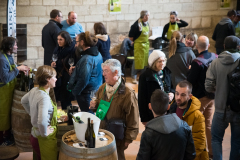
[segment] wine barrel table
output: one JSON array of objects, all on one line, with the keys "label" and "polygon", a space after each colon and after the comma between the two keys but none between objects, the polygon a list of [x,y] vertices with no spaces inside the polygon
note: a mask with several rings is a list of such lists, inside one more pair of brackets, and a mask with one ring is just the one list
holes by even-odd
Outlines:
[{"label": "wine barrel table", "polygon": [[94,148],[77,148],[73,146],[73,142],[64,142],[65,138],[71,136],[69,135],[73,135],[74,137],[75,132],[74,130],[70,131],[63,135],[62,139],[61,146],[59,154],[59,160],[86,160],[90,159],[99,160],[116,160],[118,159],[117,155],[116,144],[114,135],[110,132],[102,129],[99,129],[99,132],[104,132],[105,134],[104,138],[105,137],[108,138],[108,141],[100,141],[98,136],[96,143],[96,147]]},{"label": "wine barrel table", "polygon": [[74,126],[72,125],[68,125],[68,123],[60,123],[62,124],[58,124],[57,140],[58,151],[60,149],[62,138],[65,133],[74,129]]},{"label": "wine barrel table", "polygon": [[19,155],[19,151],[17,147],[15,146],[7,146],[5,147],[0,147],[0,160],[12,160],[16,159]]}]

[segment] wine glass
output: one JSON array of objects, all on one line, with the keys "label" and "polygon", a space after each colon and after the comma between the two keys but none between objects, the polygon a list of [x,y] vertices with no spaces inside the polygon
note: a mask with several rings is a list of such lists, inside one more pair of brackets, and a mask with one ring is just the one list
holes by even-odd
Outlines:
[{"label": "wine glass", "polygon": [[57,54],[53,54],[52,59],[55,63],[58,59],[58,58]]},{"label": "wine glass", "polygon": [[90,96],[90,98],[93,100],[91,101],[95,101],[97,99],[96,94],[97,90],[92,90]]},{"label": "wine glass", "polygon": [[73,58],[69,58],[68,62],[71,68],[74,64],[74,59]]}]

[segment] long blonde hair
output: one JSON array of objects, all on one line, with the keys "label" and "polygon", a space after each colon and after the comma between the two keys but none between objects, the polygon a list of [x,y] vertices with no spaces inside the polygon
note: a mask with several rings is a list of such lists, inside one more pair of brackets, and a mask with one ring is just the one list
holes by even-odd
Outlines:
[{"label": "long blonde hair", "polygon": [[183,36],[182,36],[181,32],[177,31],[174,31],[172,34],[169,47],[169,58],[170,58],[175,55],[175,54],[177,47],[177,41],[181,41]]}]

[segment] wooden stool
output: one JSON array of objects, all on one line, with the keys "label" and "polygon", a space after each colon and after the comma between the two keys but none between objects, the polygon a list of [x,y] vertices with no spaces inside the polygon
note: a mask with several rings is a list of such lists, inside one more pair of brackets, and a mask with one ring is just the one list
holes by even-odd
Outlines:
[{"label": "wooden stool", "polygon": [[12,160],[16,159],[19,155],[19,151],[17,147],[15,146],[7,146],[5,147],[0,147],[0,160]]}]

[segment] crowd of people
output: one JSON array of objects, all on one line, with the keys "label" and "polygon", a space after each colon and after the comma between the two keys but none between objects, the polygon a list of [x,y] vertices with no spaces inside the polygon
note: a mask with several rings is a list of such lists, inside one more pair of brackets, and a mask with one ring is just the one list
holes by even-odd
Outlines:
[{"label": "crowd of people", "polygon": [[[122,67],[120,61],[112,58],[109,52],[111,43],[110,38],[103,23],[94,23],[94,34],[83,30],[81,24],[77,22],[77,14],[71,11],[68,15],[68,19],[63,21],[61,11],[55,9],[51,11],[49,23],[42,29],[42,45],[44,49],[44,65],[38,68],[36,75],[36,80],[39,86],[32,89],[22,98],[21,103],[31,118],[32,128],[30,139],[34,152],[39,160],[57,160],[57,141],[56,137],[57,129],[56,115],[57,111],[57,105],[49,95],[49,89],[54,88],[56,100],[60,102],[62,109],[66,109],[74,98],[78,103],[81,111],[95,114],[101,119],[100,128],[108,130],[115,135],[118,159],[125,160],[124,150],[136,139],[139,132],[139,117],[146,130],[142,134],[137,160],[159,159],[174,160],[206,160],[211,159],[222,160],[222,143],[225,130],[231,123],[231,147],[230,160],[240,159],[240,113],[232,109],[228,94],[230,90],[228,75],[239,66],[240,58],[239,50],[240,44],[239,34],[240,14],[233,10],[229,11],[226,18],[222,19],[215,28],[212,39],[216,41],[216,54],[208,51],[210,45],[208,37],[203,35],[198,37],[196,33],[191,33],[184,38],[179,29],[188,25],[185,21],[179,19],[177,11],[170,11],[170,22],[164,26],[162,38],[170,44],[162,50],[154,50],[149,56],[149,22],[150,12],[146,10],[141,11],[140,18],[130,27],[129,38],[134,48],[134,61],[131,72],[132,82],[137,84],[137,73],[141,72],[139,79],[138,92],[138,97],[136,97],[135,91],[126,85],[122,73]],[[0,146],[6,146],[12,145],[10,118],[11,104],[17,76],[20,71],[27,73],[29,68],[23,65],[18,66],[13,62],[12,54],[17,52],[17,40],[11,37],[7,37],[2,40],[0,57]],[[96,91],[96,99],[91,100],[91,91]],[[117,125],[116,130],[112,130],[111,124]]]}]

